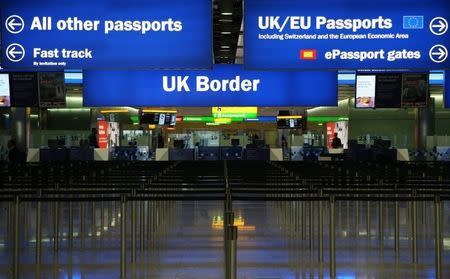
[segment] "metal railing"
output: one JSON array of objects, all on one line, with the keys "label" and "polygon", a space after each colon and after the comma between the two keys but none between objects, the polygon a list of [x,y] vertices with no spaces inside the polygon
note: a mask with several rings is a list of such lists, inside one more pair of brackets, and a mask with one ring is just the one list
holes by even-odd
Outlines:
[{"label": "metal railing", "polygon": [[[302,238],[306,238],[306,212],[309,205],[309,234],[310,250],[314,249],[314,206],[318,204],[318,262],[324,263],[323,235],[324,229],[323,212],[326,204],[328,208],[329,262],[330,278],[336,278],[336,202],[355,202],[355,227],[358,232],[359,222],[360,202],[377,203],[379,224],[378,238],[383,241],[383,222],[381,210],[387,204],[394,204],[394,251],[397,260],[400,256],[399,202],[406,202],[410,204],[411,224],[411,257],[413,265],[418,262],[417,225],[417,216],[418,206],[426,202],[433,202],[434,212],[435,273],[437,278],[442,278],[442,203],[450,200],[450,185],[446,179],[437,177],[429,180],[425,179],[407,183],[399,182],[385,183],[381,177],[368,184],[356,179],[334,185],[322,183],[332,181],[334,178],[301,178],[290,170],[273,163],[268,163],[272,169],[275,178],[280,178],[278,182],[265,183],[241,182],[235,177],[230,177],[229,163],[223,161],[223,178],[217,177],[215,182],[208,184],[164,182],[178,168],[183,168],[178,163],[170,165],[157,173],[151,180],[140,184],[133,183],[120,187],[114,187],[105,192],[104,184],[96,182],[87,182],[72,188],[73,184],[63,188],[59,182],[49,188],[25,189],[8,189],[0,190],[0,202],[12,204],[13,210],[8,210],[8,220],[14,220],[13,256],[12,271],[13,278],[19,278],[19,262],[20,254],[19,239],[21,227],[19,223],[19,213],[21,209],[21,203],[36,203],[36,231],[35,264],[41,264],[42,250],[42,203],[50,203],[55,207],[53,242],[55,254],[59,249],[59,228],[58,203],[69,202],[69,245],[72,246],[73,230],[73,213],[71,205],[77,202],[120,202],[120,277],[126,279],[128,258],[126,251],[127,239],[126,226],[127,210],[131,205],[131,251],[130,260],[133,264],[137,259],[137,202],[140,202],[139,210],[143,219],[143,201],[191,201],[212,200],[224,202],[224,229],[225,279],[237,279],[237,259],[236,261],[238,231],[234,223],[233,201],[300,202],[300,213],[294,216],[295,222],[302,224]],[[140,247],[143,248],[143,222],[139,221]],[[370,237],[370,212],[368,210],[366,224],[368,237]]]}]

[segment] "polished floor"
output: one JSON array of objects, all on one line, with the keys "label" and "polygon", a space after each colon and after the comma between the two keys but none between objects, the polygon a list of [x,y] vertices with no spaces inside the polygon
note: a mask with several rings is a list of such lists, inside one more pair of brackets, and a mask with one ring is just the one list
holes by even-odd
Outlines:
[{"label": "polished floor", "polygon": [[[159,201],[155,202],[135,202],[135,210],[129,203],[126,214],[127,242],[126,266],[127,278],[224,279],[223,201]],[[36,265],[36,203],[22,202],[20,206],[19,227],[19,278],[90,278],[120,278],[120,206],[118,202],[50,203],[43,203],[41,211],[42,229],[41,264]],[[232,203],[238,228],[237,269],[238,278],[249,279],[329,278],[329,225],[328,204],[323,202],[321,215],[318,202],[248,202],[241,201]],[[394,203],[358,202],[339,201],[335,207],[336,251],[336,278],[344,279],[359,278],[435,278],[434,210],[432,202],[417,203],[417,263],[412,265],[411,208],[409,203],[403,202],[399,204],[400,235],[400,254],[396,257],[394,246]],[[0,279],[12,279],[14,235],[14,203],[0,203]],[[450,278],[450,204],[442,205],[442,278]],[[136,258],[131,261],[133,255],[132,234],[133,214],[134,210],[136,234]],[[54,244],[55,211],[58,216],[59,243],[56,250]],[[319,219],[324,220],[321,227]],[[318,253],[321,246],[323,253]]]}]

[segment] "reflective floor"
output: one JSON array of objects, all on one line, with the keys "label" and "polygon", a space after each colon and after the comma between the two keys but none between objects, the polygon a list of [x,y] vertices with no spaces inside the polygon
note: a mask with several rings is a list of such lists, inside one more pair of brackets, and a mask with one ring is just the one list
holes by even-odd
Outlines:
[{"label": "reflective floor", "polygon": [[[215,201],[159,201],[155,202],[135,202],[135,210],[129,203],[126,214],[127,243],[126,264],[127,278],[224,278],[223,202]],[[41,265],[36,265],[36,203],[21,203],[19,223],[19,278],[120,278],[120,206],[119,202],[77,203],[41,203],[42,236]],[[329,278],[329,217],[328,204],[323,201],[321,215],[318,202],[234,202],[235,224],[238,228],[237,270],[239,278],[252,279]],[[413,256],[411,233],[411,205],[405,202],[399,203],[400,237],[400,253],[397,259],[394,247],[394,203],[358,202],[339,201],[335,207],[336,251],[336,266],[337,278],[435,278],[434,210],[433,203],[417,203],[417,264],[412,264]],[[0,279],[12,279],[14,235],[14,203],[0,203]],[[450,278],[450,204],[442,205],[442,278]],[[59,243],[58,247],[53,246],[55,213],[57,211]],[[135,227],[135,256],[132,263],[133,251],[133,218]],[[320,227],[320,216],[324,223]],[[323,253],[319,253],[321,246]]]}]

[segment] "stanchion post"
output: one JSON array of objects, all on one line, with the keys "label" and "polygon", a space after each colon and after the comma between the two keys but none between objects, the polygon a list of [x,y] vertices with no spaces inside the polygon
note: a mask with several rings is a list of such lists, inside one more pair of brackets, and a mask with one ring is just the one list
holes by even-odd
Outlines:
[{"label": "stanchion post", "polygon": [[228,279],[236,279],[237,277],[237,241],[238,233],[237,226],[227,226],[226,231],[227,231],[226,236],[225,244],[226,250],[229,252],[225,255],[229,258],[226,261],[225,274],[225,278]]},{"label": "stanchion post", "polygon": [[[319,200],[318,205],[319,208],[318,209],[319,218],[318,223],[318,261],[321,265],[323,262],[323,204],[322,200]],[[322,188],[319,193],[319,196],[322,197]]]},{"label": "stanchion post", "polygon": [[145,211],[144,202],[142,199],[140,202],[140,253],[143,254],[144,250],[145,224]]},{"label": "stanchion post", "polygon": [[56,253],[58,253],[59,247],[59,204],[56,200],[55,202],[54,207],[54,226],[53,231],[54,251]]},{"label": "stanchion post", "polygon": [[73,246],[73,204],[70,200],[69,205],[69,214],[68,219],[69,224],[68,235],[68,244],[69,250],[72,250]]},{"label": "stanchion post", "polygon": [[[42,237],[41,239],[42,233],[41,215],[42,213],[41,206],[41,201],[39,200],[37,201],[36,212],[36,234],[35,239],[36,237],[35,257],[35,261],[37,265],[40,265],[41,261],[41,249]],[[38,197],[41,197],[42,190],[39,190],[38,195]]]},{"label": "stanchion post", "polygon": [[400,228],[399,207],[399,203],[397,200],[395,203],[395,219],[394,238],[394,246],[396,261],[398,261],[400,257],[400,245],[399,238]]},{"label": "stanchion post", "polygon": [[371,207],[371,203],[368,199],[367,203],[367,207],[366,224],[366,235],[367,239],[370,239],[371,233],[371,210],[370,205]]},{"label": "stanchion post", "polygon": [[412,261],[413,263],[417,263],[418,261],[417,257],[418,259],[417,253],[418,255],[417,246],[417,223],[416,225],[417,219],[417,208],[416,201],[412,201],[411,211],[411,219],[412,217],[411,223],[412,243]]},{"label": "stanchion post", "polygon": [[439,196],[436,196],[435,199],[434,203],[435,232],[435,278],[440,279],[442,278],[441,261],[441,250],[442,246],[441,241],[441,201]]},{"label": "stanchion post", "polygon": [[310,247],[310,252],[313,253],[314,249],[314,210],[313,201],[309,201],[309,236],[310,242],[309,249]]},{"label": "stanchion post", "polygon": [[81,247],[84,248],[84,244],[85,230],[85,202],[81,201],[83,202],[80,202],[80,233]]},{"label": "stanchion post", "polygon": [[[131,262],[134,263],[136,262],[136,201],[132,200],[131,203],[131,235],[132,239],[131,241],[132,249]],[[136,193],[136,189],[133,189],[132,194],[133,197],[135,197]]]},{"label": "stanchion post", "polygon": [[121,212],[120,229],[121,233],[120,238],[121,236],[120,247],[120,278],[122,279],[126,279],[126,198],[123,194],[121,197],[121,205],[120,203]]},{"label": "stanchion post", "polygon": [[329,204],[329,231],[330,237],[329,235],[330,245],[330,278],[333,278],[332,279],[336,277],[336,273],[335,252],[335,202],[335,198],[332,194],[330,197]]},{"label": "stanchion post", "polygon": [[382,201],[378,201],[378,233],[380,245],[380,247],[383,247],[384,233],[384,229],[383,212],[383,203]]},{"label": "stanchion post", "polygon": [[14,220],[14,231],[15,229],[14,236],[14,243],[13,264],[13,277],[14,279],[18,279],[19,277],[19,249],[20,251],[19,242],[19,238],[20,234],[19,227],[20,204],[20,199],[18,195],[15,198]]}]

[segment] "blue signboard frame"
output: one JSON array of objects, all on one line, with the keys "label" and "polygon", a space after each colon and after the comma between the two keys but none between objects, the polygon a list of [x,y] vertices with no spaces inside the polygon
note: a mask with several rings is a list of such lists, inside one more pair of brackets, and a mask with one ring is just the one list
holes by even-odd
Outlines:
[{"label": "blue signboard frame", "polygon": [[[109,106],[135,106],[139,107],[152,106],[171,107],[169,106],[186,107],[235,106],[337,106],[337,72],[333,71],[314,72],[304,71],[297,72],[291,71],[272,72],[268,71],[245,71],[241,65],[215,65],[212,71],[102,71],[88,70],[83,72],[84,92],[84,106],[94,107]],[[185,80],[189,88],[183,87],[177,88],[172,81],[172,77],[177,81]],[[177,82],[178,86],[184,82]]]},{"label": "blue signboard frame", "polygon": [[129,0],[125,1],[115,0],[79,0],[75,1],[63,0],[58,1],[54,0],[35,1],[27,0],[0,0],[2,33],[2,67],[8,69],[46,70],[53,69],[177,69],[181,68],[198,69],[211,69],[213,63],[212,40],[213,29],[212,24],[212,0],[193,0],[187,5],[185,0]]},{"label": "blue signboard frame", "polygon": [[450,71],[448,70],[445,71],[444,82],[445,85],[444,90],[444,107],[450,109]]},{"label": "blue signboard frame", "polygon": [[450,0],[435,0],[431,2],[420,0],[376,0],[372,1],[354,0],[335,0],[313,1],[284,0],[276,1],[275,5],[272,0],[246,0],[244,19],[244,64],[247,69],[372,69],[450,69]]}]

